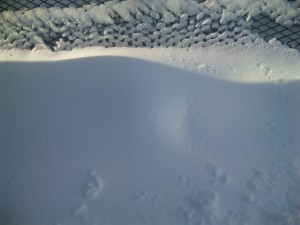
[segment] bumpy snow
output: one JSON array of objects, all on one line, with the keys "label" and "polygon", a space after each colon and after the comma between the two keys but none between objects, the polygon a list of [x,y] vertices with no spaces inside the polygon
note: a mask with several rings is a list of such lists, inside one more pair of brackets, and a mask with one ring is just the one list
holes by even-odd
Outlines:
[{"label": "bumpy snow", "polygon": [[6,49],[19,48],[26,49],[51,47],[54,51],[65,50],[70,50],[75,47],[98,46],[111,47],[115,46],[132,47],[151,47],[162,46],[166,47],[175,46],[179,47],[200,46],[207,46],[217,43],[223,43],[227,44],[232,42],[247,43],[259,38],[256,34],[252,34],[249,30],[252,21],[252,17],[262,13],[269,15],[277,22],[284,25],[299,24],[300,9],[293,4],[282,0],[269,1],[265,0],[246,1],[210,0],[205,1],[183,0],[170,0],[166,1],[152,0],[126,0],[124,1],[107,1],[100,5],[87,5],[80,8],[67,8],[63,9],[53,8],[47,9],[37,8],[26,11],[11,12],[7,11],[0,14],[0,47]]}]

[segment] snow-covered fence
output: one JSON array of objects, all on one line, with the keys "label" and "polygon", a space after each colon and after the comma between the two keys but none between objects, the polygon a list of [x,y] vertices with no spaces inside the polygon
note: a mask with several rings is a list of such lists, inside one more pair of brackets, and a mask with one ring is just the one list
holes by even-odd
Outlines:
[{"label": "snow-covered fence", "polygon": [[[87,1],[65,0],[59,2],[63,6],[72,6],[67,8],[52,7],[48,8],[37,7],[30,10],[24,9],[17,11],[5,11],[0,14],[0,48],[8,49],[17,48],[27,49],[40,48],[50,48],[55,51],[64,50],[70,50],[75,47],[96,46],[115,47],[154,47],[158,46],[169,47],[173,46],[180,47],[200,46],[205,47],[213,44],[238,42],[242,44],[256,40],[259,36],[253,31],[253,19],[264,13],[281,25],[288,26],[299,24],[300,8],[295,8],[293,4],[280,0],[270,2],[266,1],[255,1],[246,4],[242,0],[228,4],[228,1],[218,0],[205,1],[199,0],[170,0],[166,1],[150,0],[99,1],[92,4],[83,4]],[[264,33],[263,29],[257,29],[260,33]],[[36,3],[42,0],[30,0]],[[293,47],[299,44],[293,42]]]}]

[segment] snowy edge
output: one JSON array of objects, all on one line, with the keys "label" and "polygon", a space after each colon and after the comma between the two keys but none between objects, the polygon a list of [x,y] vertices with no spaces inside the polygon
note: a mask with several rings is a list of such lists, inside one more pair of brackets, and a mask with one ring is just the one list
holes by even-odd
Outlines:
[{"label": "snowy edge", "polygon": [[218,79],[236,82],[259,83],[270,83],[287,82],[289,81],[300,80],[300,55],[299,51],[285,47],[279,43],[271,44],[267,43],[261,39],[246,45],[240,45],[237,43],[226,45],[214,45],[204,48],[152,48],[154,49],[140,48],[114,47],[114,48],[95,47],[79,48],[68,51],[53,52],[49,50],[38,50],[34,51],[17,49],[11,50],[0,50],[0,62],[50,62],[90,57],[99,57],[99,61],[103,57],[127,57],[150,61],[188,71]]}]

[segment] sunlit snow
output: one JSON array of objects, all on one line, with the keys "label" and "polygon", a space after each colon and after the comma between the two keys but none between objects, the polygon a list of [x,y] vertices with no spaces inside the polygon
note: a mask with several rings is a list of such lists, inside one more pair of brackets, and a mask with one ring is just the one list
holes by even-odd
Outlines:
[{"label": "sunlit snow", "polygon": [[[259,38],[245,43],[217,44],[207,47],[197,45],[183,48],[174,47],[164,48],[93,47],[54,52],[37,44],[32,50],[20,50],[11,43],[12,50],[0,49],[0,225],[167,225],[300,225],[300,219],[300,64],[299,51],[282,46],[276,39],[267,43]],[[81,22],[94,18],[108,24],[114,22],[109,15],[109,9],[119,13],[124,21],[131,21],[131,15],[127,10],[135,11],[137,7],[126,3],[138,1],[125,1],[118,3],[109,2],[100,7],[91,7],[88,16],[83,9],[47,9],[48,14],[39,9],[24,14],[28,20],[54,15],[61,19],[81,18]],[[237,7],[254,14],[259,10],[273,10],[286,17],[284,21],[292,21],[295,17],[290,8],[281,8],[278,0],[268,3],[266,8],[260,9],[262,1],[221,1],[209,1],[212,9],[222,2],[228,4],[228,12],[224,12],[220,18],[224,24],[236,18],[231,12]],[[186,16],[180,12],[183,7],[191,12],[196,9],[181,1],[167,1],[162,5],[170,11],[165,10],[158,1],[152,1],[153,12],[159,12],[167,23],[173,23],[177,14],[184,22]],[[203,20],[202,28],[213,23],[199,12],[196,17]],[[18,19],[6,12],[0,19],[9,19],[13,25]],[[169,34],[168,25],[160,28],[162,34]],[[146,7],[142,1],[138,7]],[[70,49],[75,46],[65,45]]]}]

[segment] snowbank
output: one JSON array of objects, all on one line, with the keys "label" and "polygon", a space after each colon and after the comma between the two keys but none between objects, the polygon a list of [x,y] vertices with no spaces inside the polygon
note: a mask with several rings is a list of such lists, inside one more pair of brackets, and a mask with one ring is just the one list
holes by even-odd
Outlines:
[{"label": "snowbank", "polygon": [[[81,8],[58,9],[54,8],[0,13],[0,120],[0,225],[100,225],[186,224],[225,225],[300,225],[300,119],[300,52],[284,47],[276,39],[266,43],[247,30],[253,16],[264,12],[282,24],[299,24],[299,8],[293,8],[293,4],[281,0],[267,1],[235,1],[224,0],[192,1],[147,1],[127,0],[123,1],[108,1],[98,6],[87,5]],[[152,48],[131,48],[138,47],[156,47]],[[86,47],[96,45],[103,47]]]},{"label": "snowbank", "polygon": [[214,46],[202,49],[167,49],[89,48],[57,53],[49,51],[0,51],[0,115],[1,131],[0,166],[0,223],[7,225],[57,224],[66,225],[91,225],[102,224],[117,225],[148,224],[267,225],[298,225],[300,221],[299,212],[300,201],[299,188],[300,157],[299,152],[300,114],[299,52],[276,45],[272,46],[263,42],[247,46],[234,45],[228,46]]}]

